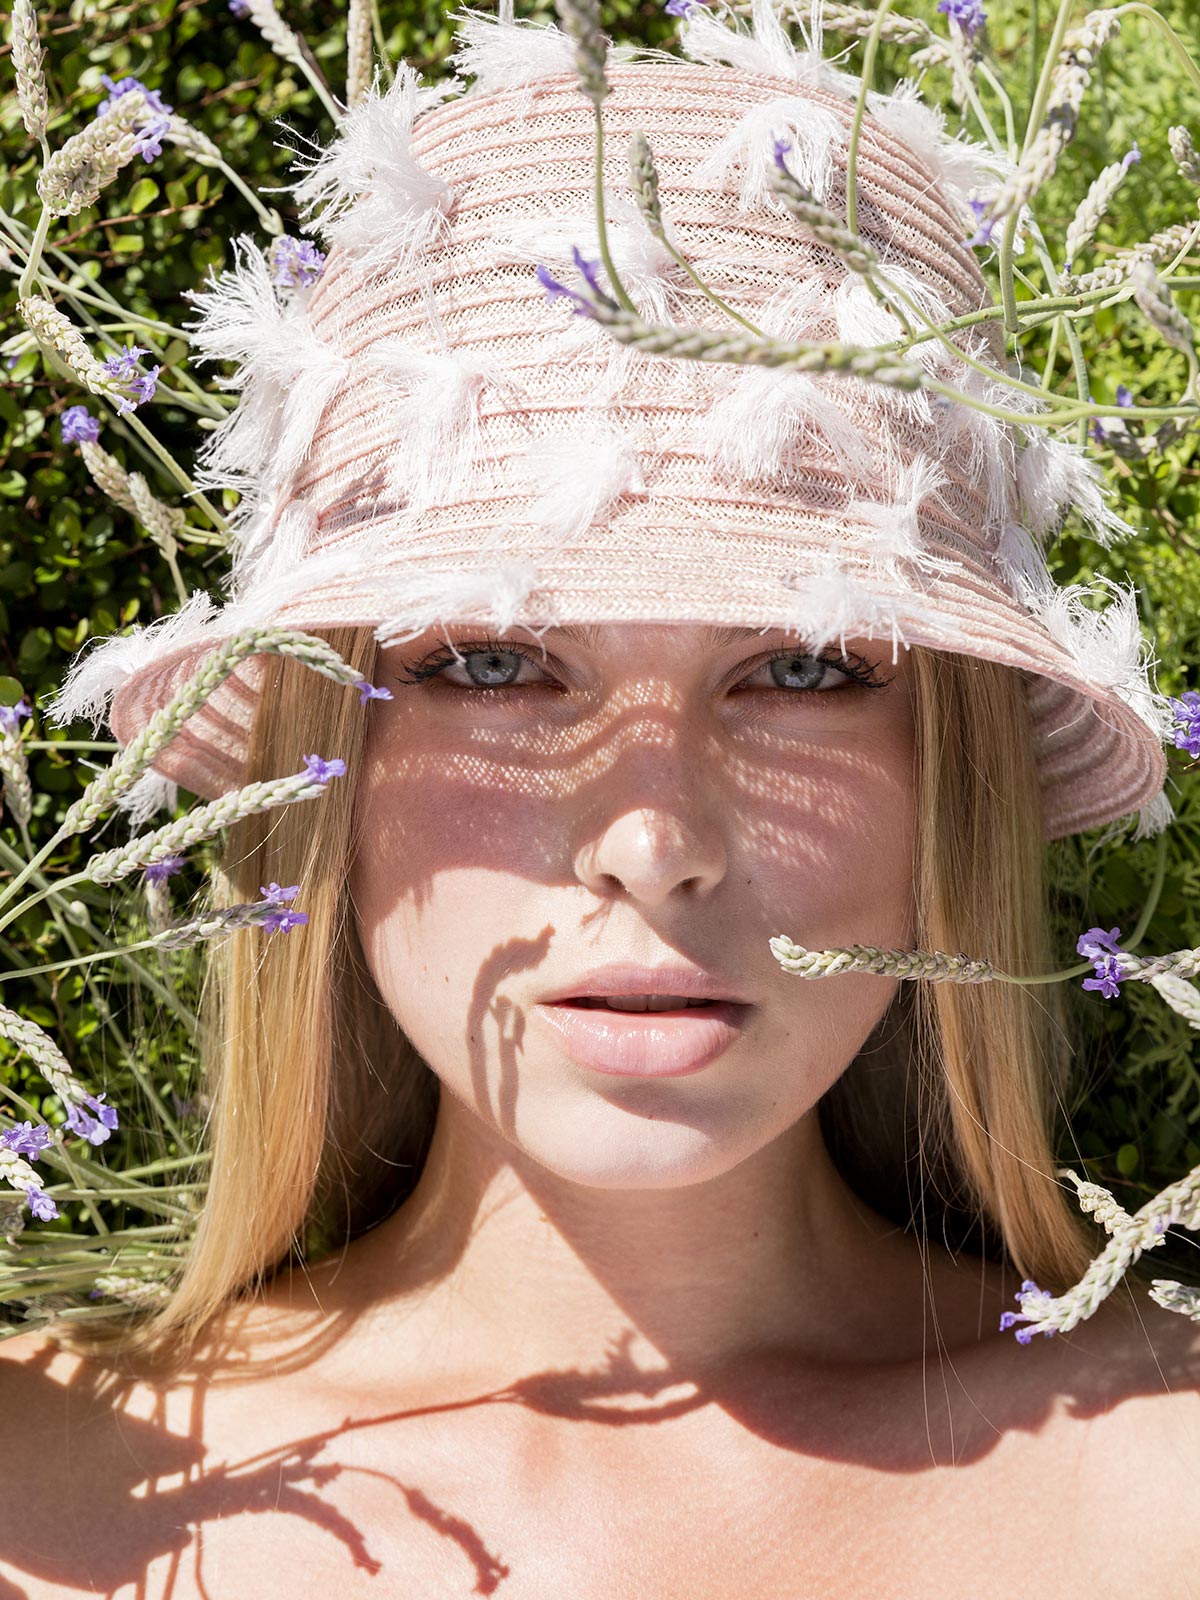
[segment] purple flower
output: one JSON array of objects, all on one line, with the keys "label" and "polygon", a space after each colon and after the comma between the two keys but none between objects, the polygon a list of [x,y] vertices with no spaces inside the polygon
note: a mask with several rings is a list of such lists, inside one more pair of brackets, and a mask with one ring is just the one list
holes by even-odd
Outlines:
[{"label": "purple flower", "polygon": [[173,108],[163,102],[159,92],[148,88],[133,76],[124,77],[115,83],[107,74],[101,74],[101,82],[109,91],[109,97],[97,107],[96,115],[100,116],[113,107],[120,98],[133,91],[140,91],[144,96],[148,110],[157,118],[168,119]]},{"label": "purple flower", "polygon": [[1034,1333],[1041,1332],[1052,1338],[1058,1330],[1039,1322],[1028,1313],[1027,1304],[1036,1298],[1053,1299],[1052,1291],[1040,1289],[1033,1280],[1023,1280],[1020,1291],[1014,1296],[1023,1307],[1020,1313],[1006,1312],[1001,1315],[1000,1331],[1006,1331],[1019,1322],[1030,1322],[1031,1326],[1019,1329],[1015,1336],[1018,1342],[1026,1346],[1030,1343]]},{"label": "purple flower", "polygon": [[1133,395],[1129,388],[1123,384],[1118,384],[1116,391],[1116,403],[1123,407],[1133,405]]},{"label": "purple flower", "polygon": [[1119,927],[1107,931],[1094,926],[1080,936],[1077,942],[1077,953],[1089,960],[1096,961],[1106,956],[1114,956],[1121,953],[1119,943],[1121,933]]},{"label": "purple flower", "polygon": [[267,886],[260,886],[260,891],[264,900],[271,904],[279,905],[294,899],[300,891],[300,885],[283,888],[277,883],[273,881]]},{"label": "purple flower", "polygon": [[545,296],[546,303],[550,304],[557,298],[567,298],[572,301],[575,314],[591,316],[595,315],[594,307],[589,299],[564,285],[554,278],[543,264],[538,264],[534,273],[547,292]]},{"label": "purple flower", "polygon": [[1107,440],[1107,432],[1100,419],[1096,418],[1091,420],[1090,428],[1091,436],[1097,444],[1104,445]]},{"label": "purple flower", "polygon": [[232,12],[234,16],[240,19],[246,18],[250,13],[250,7],[249,0],[228,0],[228,9]]},{"label": "purple flower", "polygon": [[281,908],[267,914],[262,920],[262,926],[269,931],[275,932],[280,931],[287,932],[294,926],[306,924],[309,920],[306,913]]},{"label": "purple flower", "polygon": [[14,706],[0,706],[0,730],[6,733],[17,734],[20,720],[31,715],[31,708],[27,698],[23,696]]},{"label": "purple flower", "polygon": [[53,1200],[46,1196],[40,1187],[30,1185],[26,1193],[31,1213],[37,1220],[48,1221],[55,1218],[60,1214]]},{"label": "purple flower", "polygon": [[1099,991],[1106,999],[1118,998],[1120,991],[1119,985],[1123,975],[1120,965],[1115,957],[1108,957],[1095,963],[1095,977],[1083,980],[1082,987],[1086,990]]},{"label": "purple flower", "polygon": [[991,202],[973,198],[968,203],[978,225],[976,232],[964,242],[969,246],[985,246],[991,243],[991,236],[995,223],[993,219],[985,220],[986,214]]},{"label": "purple flower", "polygon": [[275,284],[284,287],[308,287],[317,280],[324,266],[326,257],[311,240],[284,236],[276,240],[272,247],[270,260]]},{"label": "purple flower", "polygon": [[785,154],[791,147],[790,139],[776,138],[773,142],[773,155],[775,163],[779,169],[785,173],[789,171],[784,158]]},{"label": "purple flower", "polygon": [[15,1125],[0,1136],[0,1144],[20,1155],[35,1160],[51,1142],[51,1131],[46,1125],[25,1121]]},{"label": "purple flower", "polygon": [[162,883],[171,875],[179,871],[186,863],[186,858],[181,855],[169,855],[161,860],[146,866],[144,876],[146,881],[150,883]]},{"label": "purple flower", "polygon": [[986,15],[981,0],[941,0],[936,8],[938,12],[946,15],[956,21],[966,37],[970,40],[986,23]]},{"label": "purple flower", "polygon": [[97,1114],[93,1116],[73,1099],[67,1102],[67,1123],[72,1131],[84,1137],[93,1145],[98,1145],[108,1139],[110,1132],[118,1126],[117,1109],[103,1103],[104,1096],[94,1096],[86,1092],[80,1092],[80,1098]]},{"label": "purple flower", "polygon": [[111,375],[120,378],[128,378],[133,375],[139,358],[149,352],[143,348],[132,344],[124,347],[119,354],[107,358],[103,364],[104,370]]},{"label": "purple flower", "polygon": [[77,405],[64,411],[60,420],[63,441],[69,443],[97,442],[101,429],[100,421],[91,415],[85,406]]},{"label": "purple flower", "polygon": [[1188,690],[1179,698],[1169,697],[1169,704],[1172,708],[1177,729],[1174,736],[1175,747],[1185,750],[1194,758],[1200,758],[1200,691]]},{"label": "purple flower", "polygon": [[340,758],[327,762],[314,753],[305,757],[305,769],[302,775],[325,785],[330,777],[344,775],[345,771],[345,762]]},{"label": "purple flower", "polygon": [[392,692],[384,686],[375,686],[365,679],[357,685],[360,697],[360,707],[365,705],[369,699],[393,699]]},{"label": "purple flower", "polygon": [[664,10],[665,14],[684,18],[688,17],[697,4],[702,4],[705,0],[667,0]]},{"label": "purple flower", "polygon": [[170,117],[166,115],[156,116],[144,126],[138,129],[134,144],[134,150],[141,155],[147,163],[162,154],[162,140],[170,130]]},{"label": "purple flower", "polygon": [[1141,153],[1135,139],[1131,148],[1122,159],[1121,165],[1123,172],[1127,172],[1130,165],[1141,160]]}]

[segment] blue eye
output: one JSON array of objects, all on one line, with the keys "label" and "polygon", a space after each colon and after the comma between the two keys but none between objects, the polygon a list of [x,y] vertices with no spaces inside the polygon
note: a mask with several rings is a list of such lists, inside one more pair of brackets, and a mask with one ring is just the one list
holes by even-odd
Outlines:
[{"label": "blue eye", "polygon": [[[405,682],[416,682],[441,676],[454,687],[492,689],[518,686],[518,676],[524,662],[533,662],[533,657],[523,650],[495,642],[486,642],[452,650],[444,646],[432,656],[415,664],[400,675]],[[466,680],[446,675],[451,670],[466,674]]]}]

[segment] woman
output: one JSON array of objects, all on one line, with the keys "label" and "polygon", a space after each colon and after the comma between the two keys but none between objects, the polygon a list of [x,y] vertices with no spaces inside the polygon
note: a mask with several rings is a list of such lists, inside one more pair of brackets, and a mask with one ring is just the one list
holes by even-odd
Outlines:
[{"label": "woman", "polygon": [[[1024,1350],[998,1328],[1021,1278],[1065,1288],[1095,1254],[1095,1234],[1055,1175],[1053,1124],[1070,1065],[1056,988],[901,982],[859,972],[806,983],[769,956],[769,938],[982,952],[1010,973],[1048,970],[1042,841],[1138,811],[1162,826],[1163,721],[1140,658],[1051,583],[1040,541],[1069,502],[1112,531],[1092,473],[1076,449],[871,376],[673,361],[612,339],[598,315],[615,303],[587,246],[592,108],[602,100],[610,164],[639,128],[649,137],[667,229],[719,302],[682,269],[612,172],[611,249],[641,313],[729,334],[731,312],[780,339],[884,344],[903,330],[844,252],[769,200],[772,163],[844,216],[852,80],[790,46],[764,6],[749,37],[697,15],[683,29],[689,61],[614,51],[601,83],[555,30],[467,16],[458,60],[477,82],[456,99],[407,73],[358,109],[297,189],[332,249],[318,284],[277,294],[256,251],[201,298],[200,350],[242,360],[243,401],[209,450],[209,475],[247,491],[231,600],[94,651],[59,701],[63,718],[103,697],[124,745],[228,633],[274,620],[321,634],[377,687],[367,711],[298,661],[256,654],[215,692],[155,765],[203,797],[294,769],[309,752],[346,765],[320,802],[247,818],[231,830],[218,891],[228,904],[289,884],[309,923],[285,933],[247,930],[216,953],[208,1001],[212,1174],[193,1253],[167,1304],[80,1357],[36,1341],[5,1346],[7,1395],[87,1489],[87,1537],[45,1553],[35,1484],[4,1502],[25,1543],[0,1570],[38,1596],[99,1588],[185,1595],[401,1578],[416,1594],[635,1595],[1010,1593],[1035,1560],[1069,1594],[1182,1594],[1195,1569],[1196,1349],[1182,1317],[1141,1325],[1145,1296],[1130,1285],[1074,1334]],[[987,302],[962,226],[981,167],[902,94],[877,98],[857,151],[858,233],[916,310],[941,321]],[[930,339],[910,359],[1001,406],[1006,388]],[[962,354],[1001,370],[993,322],[961,334]],[[579,289],[548,271],[578,245]]]}]

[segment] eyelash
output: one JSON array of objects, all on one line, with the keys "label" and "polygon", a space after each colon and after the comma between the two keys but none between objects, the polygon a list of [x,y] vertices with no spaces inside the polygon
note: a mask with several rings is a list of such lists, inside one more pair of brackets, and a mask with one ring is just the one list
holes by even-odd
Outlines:
[{"label": "eyelash", "polygon": [[[445,646],[409,666],[397,668],[397,677],[402,683],[415,684],[435,677],[461,657],[474,653],[491,651],[517,655],[540,666],[539,656],[519,644],[489,638],[459,645],[456,652]],[[853,654],[837,655],[815,654],[794,648],[783,647],[763,658],[753,669],[754,674],[774,660],[805,656],[835,667],[849,678],[867,688],[884,688],[894,680],[894,675],[879,676],[862,657]],[[466,694],[494,694],[540,686],[527,684],[491,685],[473,685],[448,684],[447,688]],[[828,691],[808,690],[807,695],[827,695]]]}]

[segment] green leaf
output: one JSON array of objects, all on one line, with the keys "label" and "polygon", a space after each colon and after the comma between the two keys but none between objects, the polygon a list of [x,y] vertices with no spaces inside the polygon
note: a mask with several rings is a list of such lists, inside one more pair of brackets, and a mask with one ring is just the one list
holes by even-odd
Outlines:
[{"label": "green leaf", "polygon": [[1116,1166],[1123,1177],[1131,1177],[1136,1171],[1139,1165],[1140,1155],[1138,1148],[1131,1144],[1124,1144],[1118,1150],[1116,1156]]},{"label": "green leaf", "polygon": [[140,213],[146,210],[158,197],[160,192],[158,184],[152,178],[146,177],[139,180],[135,185],[129,198],[128,209],[135,213]]}]

